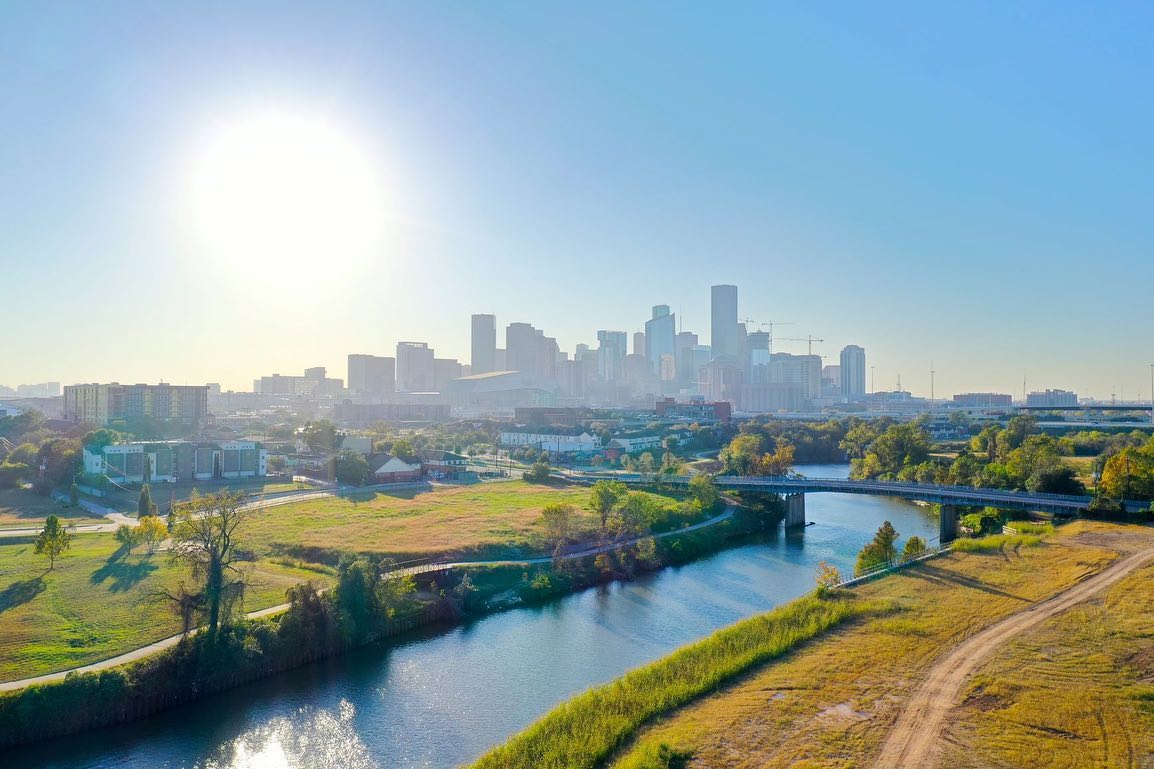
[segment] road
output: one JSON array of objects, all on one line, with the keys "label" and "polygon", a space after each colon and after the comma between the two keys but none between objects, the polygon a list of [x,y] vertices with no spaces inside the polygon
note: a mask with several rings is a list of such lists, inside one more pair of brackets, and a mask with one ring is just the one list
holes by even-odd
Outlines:
[{"label": "road", "polygon": [[[28,678],[4,682],[0,682],[0,692],[16,690],[32,685],[62,680],[70,673],[96,672],[132,662],[175,645],[181,640],[182,636],[178,634],[99,662],[70,669]],[[619,549],[647,538],[661,539],[694,531],[723,522],[733,517],[737,507],[728,499],[727,506],[723,512],[709,519],[683,528],[657,534],[641,536],[561,555],[560,560],[578,559]],[[550,556],[530,559],[448,562],[401,569],[386,573],[383,577],[410,575],[470,566],[526,565],[550,563],[555,559]],[[285,603],[247,613],[246,618],[253,619],[275,615],[286,611],[291,605]],[[266,503],[285,504],[278,500],[261,500]],[[272,504],[259,504],[258,507],[268,507]]]},{"label": "road", "polygon": [[1154,560],[1154,548],[1149,548],[1122,558],[1103,571],[1052,597],[1001,621],[965,641],[933,665],[907,705],[899,716],[874,765],[876,769],[897,769],[901,767],[916,767],[926,769],[935,765],[945,719],[958,700],[963,685],[968,677],[1004,643],[1050,618],[1108,589],[1138,569]]}]

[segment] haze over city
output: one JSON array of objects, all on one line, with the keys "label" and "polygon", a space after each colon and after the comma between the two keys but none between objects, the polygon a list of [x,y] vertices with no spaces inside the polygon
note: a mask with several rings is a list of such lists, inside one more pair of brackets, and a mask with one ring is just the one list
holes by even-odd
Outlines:
[{"label": "haze over city", "polygon": [[[937,394],[1063,387],[1097,399],[1149,397],[1148,364],[1154,358],[1144,313],[1151,274],[1149,104],[1141,98],[1150,66],[1150,9],[1134,3],[1100,8],[1048,5],[933,8],[912,2],[827,11],[793,4],[709,14],[689,6],[596,5],[564,10],[343,6],[339,14],[311,4],[283,3],[156,8],[117,2],[42,15],[37,4],[7,3],[0,12],[0,168],[0,290],[9,313],[27,322],[4,338],[0,383],[105,381],[221,384],[240,391],[261,375],[320,365],[342,372],[349,352],[391,355],[398,340],[426,340],[440,356],[468,362],[470,314],[485,313],[545,330],[565,352],[596,343],[597,329],[641,330],[652,305],[666,304],[708,344],[710,284],[741,286],[740,318],[790,322],[779,335],[825,339],[813,350],[831,364],[846,343],[867,348],[879,388],[929,395],[932,360]],[[804,354],[804,342],[776,348]],[[238,221],[224,191],[241,205]]]}]

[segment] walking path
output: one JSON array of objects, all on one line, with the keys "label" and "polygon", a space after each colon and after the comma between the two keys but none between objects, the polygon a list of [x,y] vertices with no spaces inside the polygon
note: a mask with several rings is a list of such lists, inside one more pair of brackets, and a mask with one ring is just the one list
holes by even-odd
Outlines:
[{"label": "walking path", "polygon": [[[132,662],[175,645],[183,638],[178,634],[116,656],[95,663],[43,675],[0,683],[0,691],[18,690],[28,686],[62,680],[70,673],[96,672]],[[682,528],[656,534],[639,536],[557,556],[561,560],[577,559],[612,551],[625,547],[647,538],[660,539],[683,534],[717,524],[732,518],[736,511],[736,505],[729,499],[723,512],[707,520]],[[528,559],[446,562],[399,569],[383,574],[383,579],[471,566],[530,565],[552,562],[555,558],[548,556]],[[290,604],[283,603],[268,608],[246,613],[246,618],[253,619],[275,615],[288,610]],[[251,503],[256,507],[265,507],[287,502],[277,499]]]},{"label": "walking path", "polygon": [[1138,569],[1154,560],[1154,547],[1126,556],[1101,572],[1050,598],[999,622],[965,641],[931,667],[922,683],[898,718],[874,765],[876,769],[898,769],[906,766],[928,769],[936,763],[936,754],[945,720],[951,708],[957,703],[961,689],[966,679],[1003,644],[1015,636],[1111,587]]}]

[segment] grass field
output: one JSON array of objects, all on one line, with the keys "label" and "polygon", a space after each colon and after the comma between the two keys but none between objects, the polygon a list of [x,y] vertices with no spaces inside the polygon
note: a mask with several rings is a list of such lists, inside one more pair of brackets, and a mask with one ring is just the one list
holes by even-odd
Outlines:
[{"label": "grass field", "polygon": [[252,541],[269,553],[350,550],[387,553],[401,559],[437,556],[449,557],[516,556],[539,552],[544,546],[540,518],[541,510],[549,503],[568,503],[577,507],[577,527],[580,532],[591,532],[600,522],[588,508],[589,488],[577,486],[555,487],[529,484],[522,481],[503,481],[417,492],[368,493],[352,497],[330,497],[268,508],[259,512]]},{"label": "grass field", "polygon": [[[0,541],[0,681],[28,677],[101,660],[181,631],[179,620],[164,606],[148,600],[151,593],[161,587],[171,588],[187,577],[187,570],[170,564],[164,553],[123,555],[111,534],[74,536],[71,548],[49,573],[47,559],[34,553],[29,540]],[[254,563],[250,579],[255,585],[246,598],[246,611],[283,603],[286,588],[305,579],[326,580],[325,574],[264,561]]]},{"label": "grass field", "polygon": [[49,497],[44,497],[24,489],[0,489],[0,528],[23,528],[42,524],[48,515],[54,514],[71,523],[105,522],[103,518],[97,517],[80,509],[70,508],[60,502]]},{"label": "grass field", "polygon": [[951,733],[941,765],[969,769],[988,766],[1113,767],[1147,766],[1154,748],[1154,590],[1154,565],[1134,573],[1097,599],[1081,605],[1009,643],[973,677],[961,705],[950,713]]},{"label": "grass field", "polygon": [[[1076,521],[1034,547],[952,554],[841,593],[852,604],[889,604],[894,610],[884,615],[862,613],[780,659],[759,666],[721,690],[651,720],[616,752],[609,765],[622,769],[658,769],[662,767],[865,767],[887,733],[922,671],[941,651],[1004,617],[1065,588],[1112,563],[1120,548],[1154,541],[1154,530]],[[1128,692],[1127,707],[1150,710],[1149,690],[1138,681]],[[964,766],[1022,766],[1055,764],[997,758],[992,744],[986,761]],[[971,748],[997,730],[982,714],[973,722]],[[1154,664],[1149,637],[1130,646],[1149,674]],[[1149,613],[1154,606],[1154,589],[1147,589],[1139,604],[1118,609]],[[1154,721],[1148,719],[1134,742],[1148,740]],[[1146,632],[1147,620],[1134,620],[1134,635]],[[1005,675],[1016,674],[1012,658],[1003,662]],[[1057,699],[1063,695],[1059,677],[1050,692]],[[1061,704],[1043,699],[1034,706],[1040,710]],[[1103,687],[1109,687],[1108,670],[1099,665]],[[561,762],[554,767],[585,766],[581,761]],[[1066,765],[1120,766],[1125,763],[1083,764]],[[1032,733],[1029,725],[1021,726],[1021,735]]]}]

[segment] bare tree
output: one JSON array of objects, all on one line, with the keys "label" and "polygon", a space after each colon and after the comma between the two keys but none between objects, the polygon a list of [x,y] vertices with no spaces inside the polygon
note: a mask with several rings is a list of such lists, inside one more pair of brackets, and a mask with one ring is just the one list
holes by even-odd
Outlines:
[{"label": "bare tree", "polygon": [[207,613],[208,634],[214,638],[223,618],[227,619],[242,599],[246,583],[238,564],[242,560],[237,549],[237,538],[251,512],[242,506],[243,494],[222,492],[204,496],[193,496],[190,500],[174,507],[173,515],[171,559],[189,566],[193,578],[200,586],[200,593],[189,593],[182,588],[179,595],[167,597],[181,609],[182,618],[191,611]]}]

